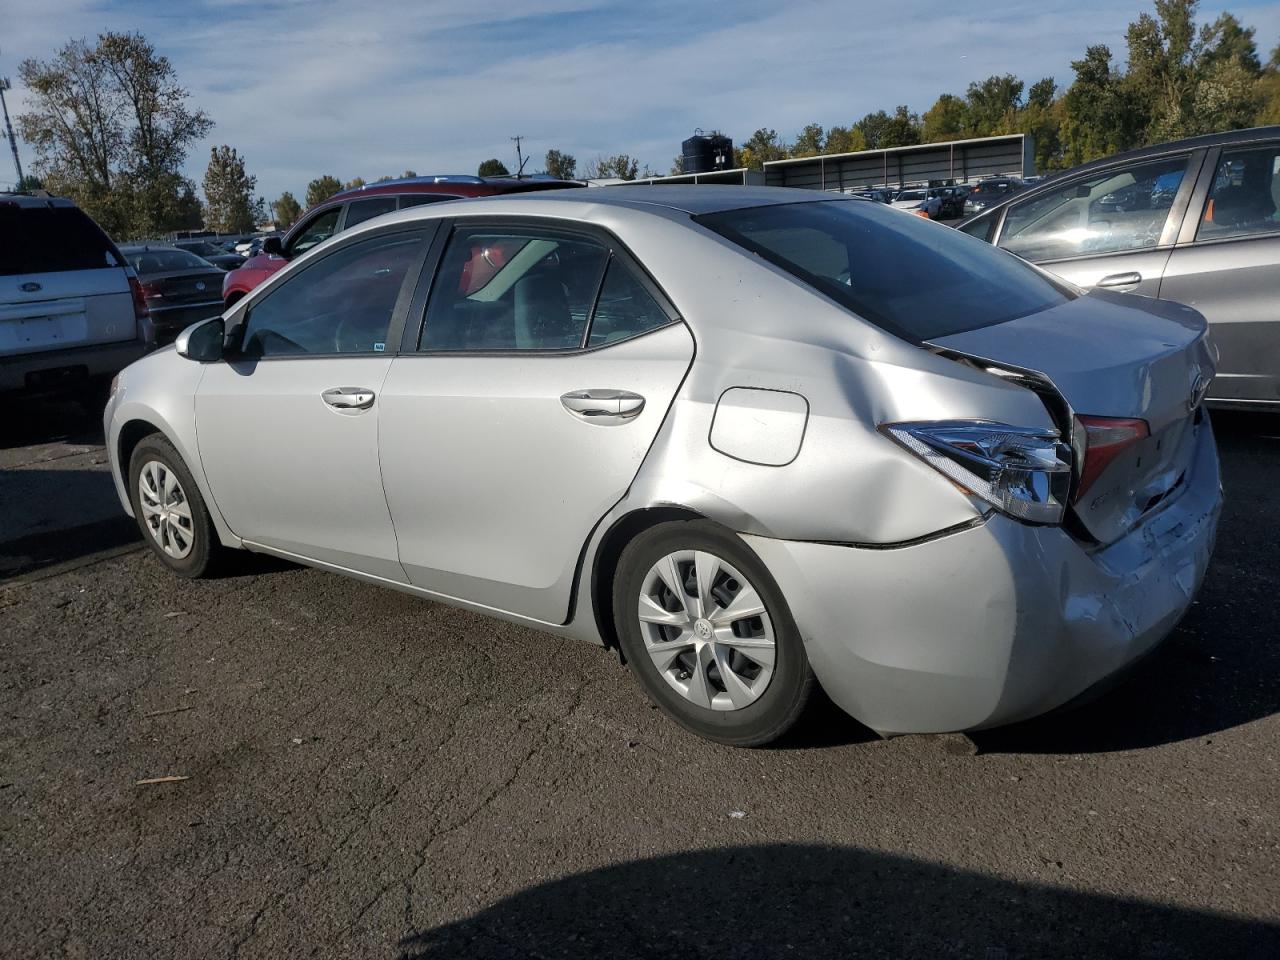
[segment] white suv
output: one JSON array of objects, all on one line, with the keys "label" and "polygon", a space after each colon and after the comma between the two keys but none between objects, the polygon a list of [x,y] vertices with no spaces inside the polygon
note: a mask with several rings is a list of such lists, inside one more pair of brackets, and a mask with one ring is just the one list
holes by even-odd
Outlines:
[{"label": "white suv", "polygon": [[99,226],[69,200],[40,195],[0,193],[0,393],[78,393],[90,397],[104,392],[109,378],[154,347],[154,333],[135,273]]}]

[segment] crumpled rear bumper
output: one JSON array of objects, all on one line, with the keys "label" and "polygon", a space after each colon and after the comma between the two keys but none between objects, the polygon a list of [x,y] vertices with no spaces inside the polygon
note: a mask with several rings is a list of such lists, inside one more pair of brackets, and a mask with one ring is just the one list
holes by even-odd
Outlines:
[{"label": "crumpled rear bumper", "polygon": [[1029,718],[1067,702],[1154,648],[1185,614],[1206,573],[1222,503],[1216,448],[1207,419],[1199,428],[1194,457],[1180,491],[1122,539],[1102,549],[1089,550],[1058,527],[1031,527],[996,514],[982,525],[908,547],[877,549],[743,536],[770,568],[789,602],[815,672],[834,702],[881,734],[944,732],[990,727]]}]

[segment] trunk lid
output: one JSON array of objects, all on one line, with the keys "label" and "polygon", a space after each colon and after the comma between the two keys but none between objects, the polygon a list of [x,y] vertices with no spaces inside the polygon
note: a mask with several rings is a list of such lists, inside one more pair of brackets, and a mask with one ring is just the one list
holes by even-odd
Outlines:
[{"label": "trunk lid", "polygon": [[220,301],[224,272],[218,269],[193,271],[188,269],[145,275],[141,279],[147,299],[158,298],[155,306],[172,306]]},{"label": "trunk lid", "polygon": [[136,319],[126,271],[121,267],[0,277],[0,354],[5,356],[128,340],[136,337]]},{"label": "trunk lid", "polygon": [[[1174,303],[1098,290],[1039,313],[932,341],[931,346],[976,360],[1036,373],[1051,383],[1075,415],[1142,419],[1151,432],[1115,458],[1073,505],[1072,513],[1090,537],[1104,544],[1120,538],[1148,512],[1175,495],[1192,458],[1196,428],[1200,422],[1199,403],[1215,371],[1215,356],[1207,340],[1207,323],[1198,312]],[[1072,441],[1080,462],[1083,451],[1083,431],[1074,423]]]}]

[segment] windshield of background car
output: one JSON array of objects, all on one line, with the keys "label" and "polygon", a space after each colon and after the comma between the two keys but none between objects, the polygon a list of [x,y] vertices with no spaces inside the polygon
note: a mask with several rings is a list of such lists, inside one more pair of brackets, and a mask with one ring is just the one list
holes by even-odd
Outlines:
[{"label": "windshield of background car", "polygon": [[122,266],[109,239],[93,221],[79,209],[70,207],[49,207],[29,208],[0,202],[0,275],[7,276],[59,272]]},{"label": "windshield of background car", "polygon": [[1048,309],[1071,299],[1073,295],[1018,259],[956,231],[878,205],[834,200],[746,208],[699,216],[696,221],[772,263],[848,309],[889,332],[916,343],[1001,323]]},{"label": "windshield of background car", "polygon": [[129,250],[124,254],[139,276],[179,270],[204,270],[215,269],[213,265],[196,255],[185,250],[177,249]]}]

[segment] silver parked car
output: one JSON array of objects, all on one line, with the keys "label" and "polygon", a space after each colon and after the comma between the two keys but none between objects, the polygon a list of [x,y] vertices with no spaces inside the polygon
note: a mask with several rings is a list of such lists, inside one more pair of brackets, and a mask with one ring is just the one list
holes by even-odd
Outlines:
[{"label": "silver parked car", "polygon": [[1208,396],[1209,402],[1228,407],[1280,410],[1280,125],[1211,135],[1158,145],[1090,163],[1037,185],[958,227],[1025,258],[1083,287],[1101,287],[1189,304],[1206,315],[1219,356],[1219,371]]},{"label": "silver parked car", "polygon": [[780,736],[799,715],[816,682],[846,711],[882,734],[974,729],[1027,718],[1069,701],[1152,649],[1186,611],[1206,572],[1221,501],[1212,427],[1198,404],[1215,370],[1202,317],[1184,306],[1076,290],[967,235],[874,204],[810,191],[682,186],[565,191],[432,205],[383,216],[316,246],[220,317],[186,329],[175,345],[124,370],[105,413],[117,491],[161,561],[182,577],[202,574],[225,547],[274,554],[556,633],[617,647],[651,698],[684,726],[724,743],[759,744]]}]

